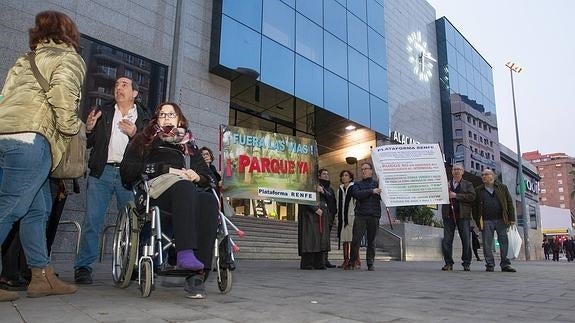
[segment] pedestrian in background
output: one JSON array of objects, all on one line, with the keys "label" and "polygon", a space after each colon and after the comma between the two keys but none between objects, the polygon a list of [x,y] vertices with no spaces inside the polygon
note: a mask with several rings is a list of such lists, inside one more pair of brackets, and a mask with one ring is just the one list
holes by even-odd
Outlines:
[{"label": "pedestrian in background", "polygon": [[472,203],[475,199],[475,191],[472,183],[463,179],[464,169],[462,164],[454,164],[452,167],[452,178],[449,182],[449,196],[450,204],[442,205],[442,218],[444,226],[444,237],[442,243],[442,248],[445,264],[442,268],[443,271],[452,271],[454,263],[452,253],[454,235],[457,227],[462,246],[462,264],[464,271],[470,271],[471,258],[472,258],[470,241]]},{"label": "pedestrian in background", "polygon": [[551,245],[552,255],[553,255],[552,258],[553,261],[559,261],[559,255],[561,248],[561,243],[557,236],[552,241]]},{"label": "pedestrian in background", "polygon": [[221,191],[222,183],[222,178],[220,173],[214,165],[213,163],[214,161],[214,155],[211,149],[205,146],[200,149],[201,151],[201,155],[207,165],[210,169],[213,175],[213,177],[216,182],[218,193]]},{"label": "pedestrian in background", "polygon": [[[81,124],[77,110],[86,68],[84,61],[78,53],[80,34],[74,22],[65,14],[55,11],[43,11],[35,16],[35,26],[29,30],[29,46],[33,54],[20,57],[9,71],[2,92],[3,99],[0,104],[0,166],[3,170],[3,175],[0,185],[0,243],[4,242],[8,233],[16,221],[20,220],[20,237],[28,265],[31,269],[32,276],[26,292],[29,297],[38,297],[50,295],[75,293],[76,289],[73,285],[65,284],[56,277],[49,261],[46,245],[46,222],[52,207],[50,187],[48,179],[49,173],[58,166],[72,136],[79,132]],[[0,290],[0,301],[16,299],[18,295],[12,292]],[[49,91],[45,92],[39,81],[40,77],[32,68],[31,64],[35,64],[40,74],[49,84]]]},{"label": "pedestrian in background", "polygon": [[477,261],[482,261],[478,253],[478,249],[482,248],[481,247],[481,242],[479,241],[479,237],[478,235],[473,228],[471,228],[472,240],[472,248]]},{"label": "pedestrian in background", "polygon": [[482,173],[482,178],[483,184],[476,188],[476,198],[473,210],[473,215],[477,224],[482,232],[483,250],[486,263],[486,272],[493,272],[495,265],[493,254],[493,250],[494,232],[497,232],[498,240],[500,247],[500,261],[501,271],[506,272],[516,272],[515,268],[511,267],[510,262],[507,256],[508,250],[508,236],[507,232],[508,228],[516,222],[514,203],[507,187],[503,184],[495,181],[495,175],[492,169],[485,169]]},{"label": "pedestrian in background", "polygon": [[550,241],[546,238],[545,237],[542,244],[543,252],[544,250],[545,260],[550,260],[550,255],[552,251],[551,250],[551,245]]},{"label": "pedestrian in background", "polygon": [[573,261],[574,257],[574,251],[573,238],[569,237],[568,236],[564,242],[564,248],[566,257],[568,261],[569,262]]}]

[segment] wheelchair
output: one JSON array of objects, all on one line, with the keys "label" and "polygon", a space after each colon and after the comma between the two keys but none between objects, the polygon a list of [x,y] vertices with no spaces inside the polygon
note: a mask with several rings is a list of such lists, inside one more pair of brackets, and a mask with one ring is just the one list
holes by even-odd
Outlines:
[{"label": "wheelchair", "polygon": [[[175,254],[174,247],[176,242],[168,231],[163,231],[160,219],[161,210],[156,206],[151,206],[150,201],[148,182],[145,178],[133,187],[135,199],[129,203],[119,215],[115,228],[113,246],[113,266],[112,270],[114,285],[119,288],[127,288],[136,272],[140,292],[142,297],[149,297],[154,287],[154,276],[187,276],[193,272],[180,269],[175,266]],[[210,188],[207,192],[200,192],[204,197],[218,200],[218,210],[213,212],[218,214],[219,218],[217,232],[213,251],[212,270],[216,273],[219,292],[226,294],[232,289],[232,273],[235,268],[234,253],[240,250],[229,235],[228,224],[234,229],[239,238],[243,236],[243,232],[236,227],[221,210],[219,197],[214,188]],[[208,271],[205,271],[204,281],[208,278]]]}]

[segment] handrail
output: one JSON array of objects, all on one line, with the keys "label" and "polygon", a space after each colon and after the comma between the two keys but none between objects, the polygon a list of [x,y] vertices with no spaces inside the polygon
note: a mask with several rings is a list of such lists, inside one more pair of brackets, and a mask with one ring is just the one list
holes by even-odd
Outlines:
[{"label": "handrail", "polygon": [[379,228],[383,230],[383,231],[397,239],[398,239],[399,243],[400,251],[400,261],[405,261],[405,257],[403,245],[403,238],[391,230],[387,228],[384,226],[379,226]]}]

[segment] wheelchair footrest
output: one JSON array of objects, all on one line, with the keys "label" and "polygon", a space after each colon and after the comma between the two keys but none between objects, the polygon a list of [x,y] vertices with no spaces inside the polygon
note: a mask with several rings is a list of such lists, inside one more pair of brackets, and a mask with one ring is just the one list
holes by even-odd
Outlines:
[{"label": "wheelchair footrest", "polygon": [[157,273],[158,275],[163,276],[186,276],[194,274],[198,273],[195,271],[182,268],[177,266],[167,265],[163,265],[158,268]]}]

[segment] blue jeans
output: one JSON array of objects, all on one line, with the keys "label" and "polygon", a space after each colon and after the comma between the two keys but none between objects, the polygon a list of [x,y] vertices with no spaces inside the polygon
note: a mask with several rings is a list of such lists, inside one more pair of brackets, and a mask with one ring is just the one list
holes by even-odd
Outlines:
[{"label": "blue jeans", "polygon": [[508,239],[507,230],[508,226],[504,222],[503,220],[488,220],[483,222],[483,229],[482,233],[483,245],[483,250],[486,263],[486,267],[491,267],[492,269],[495,265],[493,253],[492,249],[493,249],[494,232],[497,232],[498,239],[500,250],[500,257],[501,255],[500,265],[502,268],[510,265],[510,261],[507,257],[508,249]]},{"label": "blue jeans", "polygon": [[453,256],[453,243],[456,226],[461,240],[462,248],[462,266],[469,266],[471,263],[472,253],[470,239],[471,235],[470,226],[470,219],[466,219],[458,218],[454,224],[452,217],[443,218],[444,230],[444,235],[442,243],[442,248],[445,264],[450,265],[454,265]]},{"label": "blue jeans", "polygon": [[0,244],[4,242],[7,235],[16,221],[20,220],[20,237],[28,265],[32,268],[45,268],[49,263],[46,244],[46,224],[52,205],[51,193],[48,178],[51,167],[51,153],[48,141],[42,135],[36,135],[32,144],[12,139],[7,139],[0,136],[0,167],[3,173],[0,183]]},{"label": "blue jeans", "polygon": [[86,209],[86,213],[82,227],[82,237],[79,251],[75,261],[75,268],[85,267],[90,268],[91,264],[97,259],[99,251],[99,242],[111,197],[115,194],[118,210],[121,211],[129,201],[133,200],[133,193],[122,186],[120,175],[119,168],[108,165],[107,164],[100,178],[88,176],[86,195],[87,195]]}]

